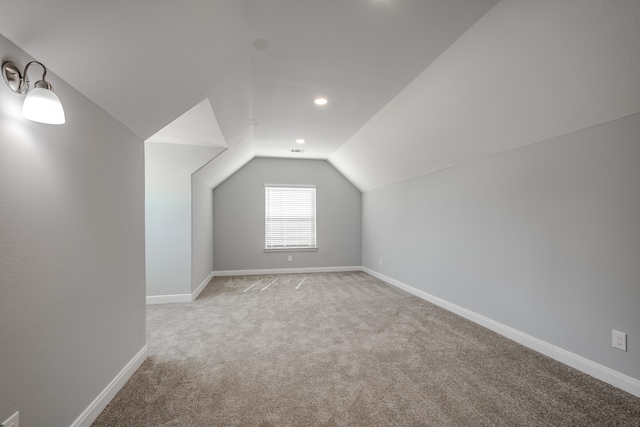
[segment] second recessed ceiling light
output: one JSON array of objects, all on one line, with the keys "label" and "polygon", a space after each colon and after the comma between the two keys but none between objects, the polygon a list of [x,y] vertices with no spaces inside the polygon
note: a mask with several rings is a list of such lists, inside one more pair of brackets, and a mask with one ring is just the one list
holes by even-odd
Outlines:
[{"label": "second recessed ceiling light", "polygon": [[318,98],[314,100],[314,103],[317,105],[326,105],[328,101],[324,98]]},{"label": "second recessed ceiling light", "polygon": [[305,140],[303,139],[296,139],[296,143],[300,144],[304,144],[305,142]]}]

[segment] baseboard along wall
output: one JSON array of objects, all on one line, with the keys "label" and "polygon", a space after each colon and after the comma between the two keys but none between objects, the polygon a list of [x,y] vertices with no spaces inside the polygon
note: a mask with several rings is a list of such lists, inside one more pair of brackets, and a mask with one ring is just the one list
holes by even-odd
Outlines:
[{"label": "baseboard along wall", "polygon": [[206,287],[211,280],[215,277],[215,273],[213,270],[201,283],[191,295],[191,301],[195,301],[200,294]]},{"label": "baseboard along wall", "polygon": [[259,275],[297,273],[318,273],[339,272],[362,271],[362,266],[340,266],[338,267],[322,267],[300,268],[263,269],[243,270],[234,270],[218,271],[213,274],[217,277],[230,276]]},{"label": "baseboard along wall", "polygon": [[562,363],[627,392],[640,398],[640,380],[626,375],[607,367],[534,337],[486,317],[415,288],[411,286],[365,267],[360,270],[389,284],[397,287],[425,300],[487,328],[503,336]]},{"label": "baseboard along wall", "polygon": [[216,275],[215,272],[211,272],[202,282],[196,289],[193,293],[189,294],[160,295],[154,296],[146,296],[146,304],[155,304],[178,303],[186,303],[195,301],[199,295],[214,276]]},{"label": "baseboard along wall", "polygon": [[146,304],[156,304],[179,303],[185,303],[192,302],[192,294],[177,294],[173,295],[169,295],[147,296],[146,299]]},{"label": "baseboard along wall", "polygon": [[71,425],[71,427],[90,427],[100,414],[131,377],[147,358],[148,352],[146,344],[127,364],[95,399],[91,403]]}]

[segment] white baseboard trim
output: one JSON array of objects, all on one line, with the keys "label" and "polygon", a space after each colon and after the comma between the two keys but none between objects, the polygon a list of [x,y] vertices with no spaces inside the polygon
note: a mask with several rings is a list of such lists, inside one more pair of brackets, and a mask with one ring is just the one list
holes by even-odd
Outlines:
[{"label": "white baseboard trim", "polygon": [[146,296],[146,304],[156,304],[177,303],[185,303],[192,302],[192,294],[177,294],[175,295],[168,295]]},{"label": "white baseboard trim", "polygon": [[212,271],[203,281],[196,289],[192,294],[191,297],[191,301],[195,301],[197,298],[207,285],[214,276],[215,272]]},{"label": "white baseboard trim", "polygon": [[240,270],[234,270],[218,271],[214,272],[215,277],[230,276],[257,275],[277,274],[298,273],[311,273],[334,272],[362,271],[362,266],[340,266],[338,267],[321,267],[299,268],[266,269]]},{"label": "white baseboard trim", "polygon": [[148,352],[146,344],[127,364],[116,376],[109,384],[93,401],[71,425],[70,427],[89,427],[96,419],[108,404],[121,389],[145,360]]},{"label": "white baseboard trim", "polygon": [[638,397],[640,397],[640,380],[626,375],[600,364],[546,342],[486,317],[442,299],[365,267],[361,267],[361,271],[399,288],[465,318],[551,358]]},{"label": "white baseboard trim", "polygon": [[212,271],[203,281],[196,289],[192,294],[159,295],[155,296],[146,296],[146,304],[156,304],[179,303],[187,303],[195,301],[200,294],[215,275],[215,272]]},{"label": "white baseboard trim", "polygon": [[207,277],[192,294],[159,295],[146,297],[146,304],[188,303],[196,300],[196,299],[213,277],[233,276],[256,275],[276,274],[299,273],[341,272],[354,271],[361,271],[362,266],[345,266],[343,267],[323,267],[301,268],[267,269],[215,271],[210,273]]}]

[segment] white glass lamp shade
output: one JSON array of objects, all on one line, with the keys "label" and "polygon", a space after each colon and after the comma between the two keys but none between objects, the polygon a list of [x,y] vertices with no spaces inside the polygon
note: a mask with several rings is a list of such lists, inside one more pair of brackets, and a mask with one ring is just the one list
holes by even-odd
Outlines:
[{"label": "white glass lamp shade", "polygon": [[27,95],[24,101],[22,112],[23,117],[33,121],[49,124],[65,124],[65,119],[64,110],[60,101],[56,94],[51,90],[39,87],[34,87]]}]

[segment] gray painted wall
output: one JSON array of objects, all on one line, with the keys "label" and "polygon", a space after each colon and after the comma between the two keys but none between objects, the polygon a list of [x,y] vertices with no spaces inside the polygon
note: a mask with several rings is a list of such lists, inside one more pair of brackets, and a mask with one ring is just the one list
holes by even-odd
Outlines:
[{"label": "gray painted wall", "polygon": [[215,147],[146,142],[145,147],[145,206],[146,248],[146,275],[148,296],[191,294],[192,284],[192,187],[191,175],[223,150],[223,148]]},{"label": "gray painted wall", "polygon": [[[137,136],[49,71],[47,75],[64,106],[68,123],[59,127],[22,120],[20,111],[24,98],[12,93],[1,83],[0,98],[0,423],[19,409],[21,426],[69,426],[145,345],[144,208],[143,143]],[[23,67],[31,58],[0,35],[0,58],[15,60]],[[29,74],[33,83],[38,72],[32,69]]]},{"label": "gray painted wall", "polygon": [[198,171],[192,177],[192,274],[191,293],[195,292],[198,287],[213,271],[213,190],[197,178]]},{"label": "gray painted wall", "polygon": [[[635,115],[372,191],[363,194],[363,265],[390,277],[640,380],[640,115]],[[628,333],[628,353],[611,348],[611,329]]]},{"label": "gray painted wall", "polygon": [[[213,232],[214,236],[213,253],[215,271],[232,270],[356,266],[361,265],[361,193],[327,162],[323,160],[304,160],[255,158],[213,190]],[[275,184],[317,185],[317,232],[318,252],[264,252],[264,183]],[[293,256],[293,262],[286,261],[289,255]]]}]

